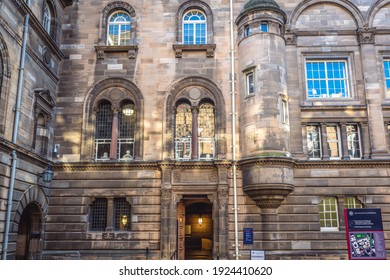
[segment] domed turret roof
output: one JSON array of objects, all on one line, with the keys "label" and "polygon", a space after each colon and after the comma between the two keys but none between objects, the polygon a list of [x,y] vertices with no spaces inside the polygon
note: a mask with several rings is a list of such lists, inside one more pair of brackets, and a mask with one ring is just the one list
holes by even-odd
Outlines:
[{"label": "domed turret roof", "polygon": [[251,0],[245,4],[243,9],[240,14],[242,15],[251,11],[258,10],[271,10],[284,14],[284,11],[280,9],[279,5],[273,0]]}]

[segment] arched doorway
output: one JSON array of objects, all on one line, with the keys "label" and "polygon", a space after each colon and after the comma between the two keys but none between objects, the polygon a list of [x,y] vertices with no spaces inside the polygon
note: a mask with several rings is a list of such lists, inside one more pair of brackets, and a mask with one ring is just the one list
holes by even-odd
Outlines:
[{"label": "arched doorway", "polygon": [[16,259],[24,260],[27,259],[32,259],[36,253],[40,252],[40,245],[42,222],[42,212],[39,206],[35,203],[31,203],[26,206],[23,212],[20,220],[19,225],[17,240],[16,253]]},{"label": "arched doorway", "polygon": [[213,259],[213,232],[212,203],[210,203],[208,199],[185,197],[178,205],[178,251],[179,259],[192,260],[196,260]]}]

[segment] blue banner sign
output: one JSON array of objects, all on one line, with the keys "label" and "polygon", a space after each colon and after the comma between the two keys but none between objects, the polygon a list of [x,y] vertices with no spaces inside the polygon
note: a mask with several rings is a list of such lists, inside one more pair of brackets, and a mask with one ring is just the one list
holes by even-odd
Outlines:
[{"label": "blue banner sign", "polygon": [[243,230],[244,244],[253,244],[253,228],[244,228]]}]

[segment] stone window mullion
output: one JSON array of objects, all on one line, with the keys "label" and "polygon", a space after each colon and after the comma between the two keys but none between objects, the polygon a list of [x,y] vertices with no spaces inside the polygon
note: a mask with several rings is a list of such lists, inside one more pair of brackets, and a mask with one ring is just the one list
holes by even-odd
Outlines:
[{"label": "stone window mullion", "polygon": [[113,197],[109,197],[108,199],[107,197],[107,222],[106,231],[113,231],[114,225],[114,199]]}]

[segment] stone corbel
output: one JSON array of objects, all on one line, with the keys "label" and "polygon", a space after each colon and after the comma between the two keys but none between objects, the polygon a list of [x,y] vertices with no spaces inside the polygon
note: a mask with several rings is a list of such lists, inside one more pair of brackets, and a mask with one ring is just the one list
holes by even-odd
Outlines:
[{"label": "stone corbel", "polygon": [[362,44],[375,44],[375,30],[367,27],[363,27],[365,28],[362,28],[357,31],[358,39],[359,43]]}]

